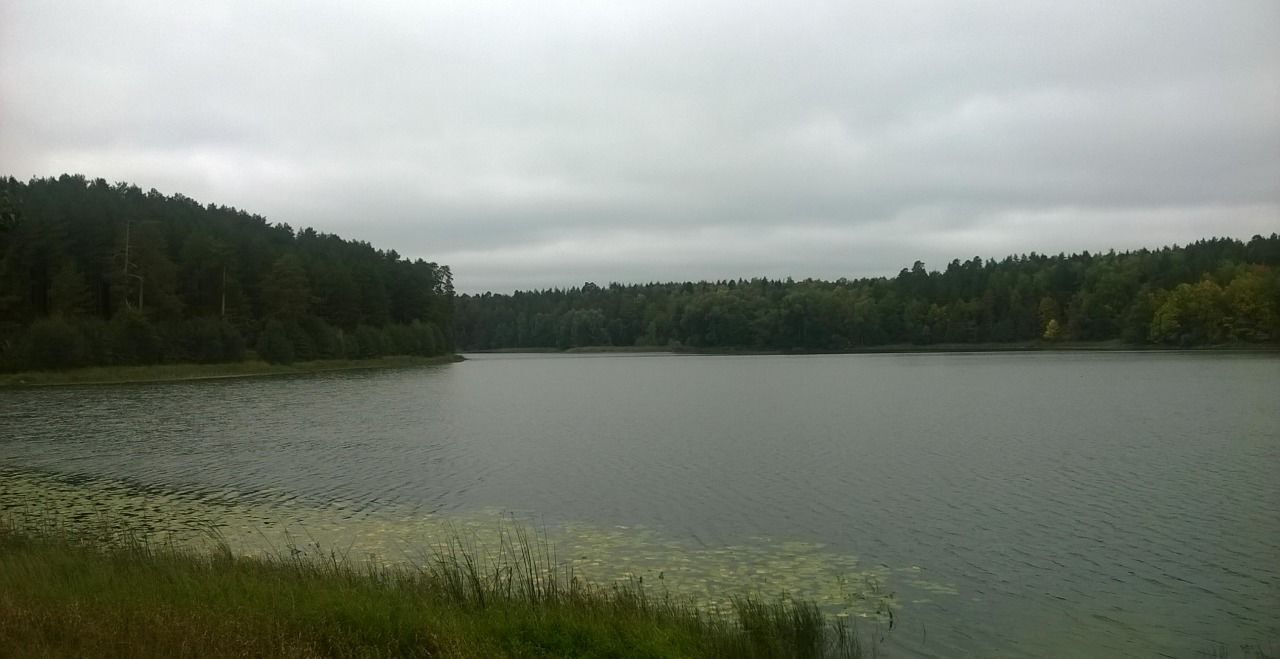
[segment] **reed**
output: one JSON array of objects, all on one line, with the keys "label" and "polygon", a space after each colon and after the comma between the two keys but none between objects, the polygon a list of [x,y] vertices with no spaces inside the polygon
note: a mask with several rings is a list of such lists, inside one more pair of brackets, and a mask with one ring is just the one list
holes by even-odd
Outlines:
[{"label": "reed", "polygon": [[545,534],[514,524],[504,525],[496,545],[482,546],[456,530],[408,565],[390,567],[315,544],[290,543],[264,557],[239,557],[213,533],[205,548],[181,547],[111,528],[100,533],[69,533],[56,525],[37,525],[0,521],[0,656],[178,657],[183,656],[496,657],[861,657],[875,654],[874,642],[866,649],[856,627],[827,617],[812,602],[745,596],[735,599],[731,613],[711,614],[639,578],[603,587],[578,578],[567,563],[559,561]]}]

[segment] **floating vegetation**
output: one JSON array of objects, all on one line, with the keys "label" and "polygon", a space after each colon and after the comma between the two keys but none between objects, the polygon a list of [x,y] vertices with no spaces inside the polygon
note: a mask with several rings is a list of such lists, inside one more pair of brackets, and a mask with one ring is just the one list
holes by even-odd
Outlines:
[{"label": "floating vegetation", "polygon": [[734,598],[735,616],[712,616],[668,595],[650,593],[639,580],[603,586],[584,582],[556,558],[545,538],[520,526],[502,526],[498,545],[477,549],[458,535],[435,548],[423,564],[386,567],[365,564],[318,545],[304,549],[291,544],[278,555],[239,557],[222,541],[207,551],[155,542],[127,531],[127,521],[118,521],[120,537],[93,539],[49,523],[37,528],[15,526],[12,519],[0,519],[0,654],[20,653],[24,656],[97,656],[107,647],[112,655],[138,657],[205,656],[304,656],[485,658],[542,656],[679,657],[854,659],[877,654],[879,634],[864,646],[858,627],[842,619],[830,620],[811,602],[746,596]]},{"label": "floating vegetation", "polygon": [[898,579],[929,596],[956,595],[955,587],[922,580],[919,566],[894,569],[881,565],[865,565],[855,556],[835,552],[821,544],[759,537],[742,544],[709,548],[674,539],[643,527],[606,527],[578,523],[540,526],[497,509],[442,515],[371,509],[341,500],[318,506],[300,504],[289,494],[269,492],[247,494],[230,490],[188,493],[141,487],[121,481],[68,478],[26,471],[0,470],[0,512],[19,522],[52,524],[94,537],[110,536],[120,531],[112,520],[123,520],[148,539],[183,547],[201,547],[209,544],[211,530],[229,549],[243,556],[277,556],[285,549],[323,548],[386,567],[420,565],[461,540],[477,555],[492,554],[513,524],[536,529],[554,549],[556,562],[590,583],[637,583],[651,592],[691,601],[703,613],[733,615],[739,598],[752,594],[813,602],[826,615],[837,619],[856,618],[891,626],[893,611],[899,606],[892,585]]}]

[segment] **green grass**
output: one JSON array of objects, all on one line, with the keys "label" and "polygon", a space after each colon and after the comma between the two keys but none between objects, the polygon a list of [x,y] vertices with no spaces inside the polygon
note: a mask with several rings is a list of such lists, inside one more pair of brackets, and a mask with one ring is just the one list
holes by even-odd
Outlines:
[{"label": "green grass", "polygon": [[325,371],[422,366],[457,361],[462,358],[455,355],[444,355],[435,357],[398,356],[355,360],[321,360],[283,364],[272,364],[258,360],[228,363],[206,364],[185,363],[136,366],[94,367],[52,371],[34,371],[0,374],[0,386],[31,386],[85,384],[108,384],[173,381],[294,374]]},{"label": "green grass", "polygon": [[856,628],[827,619],[812,603],[744,597],[735,600],[732,615],[711,615],[636,580],[607,588],[585,583],[559,562],[547,541],[518,527],[504,529],[497,547],[476,548],[457,535],[435,548],[415,567],[389,568],[314,547],[289,546],[269,558],[240,558],[218,541],[206,552],[147,542],[124,532],[74,536],[59,529],[0,524],[0,657],[180,657],[185,656],[510,657],[865,657]]}]

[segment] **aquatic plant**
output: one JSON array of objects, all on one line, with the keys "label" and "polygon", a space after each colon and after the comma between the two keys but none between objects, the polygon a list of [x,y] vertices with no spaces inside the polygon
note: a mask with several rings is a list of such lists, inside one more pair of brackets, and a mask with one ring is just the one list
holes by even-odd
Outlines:
[{"label": "aquatic plant", "polygon": [[34,524],[11,516],[0,520],[0,656],[21,650],[32,656],[215,656],[220,655],[369,656],[866,657],[859,630],[844,619],[832,621],[811,602],[751,595],[733,599],[733,616],[712,615],[640,578],[601,586],[576,577],[571,564],[559,560],[545,534],[513,523],[500,529],[498,546],[480,546],[460,530],[430,548],[421,563],[390,566],[315,542],[288,542],[267,556],[239,557],[211,527],[209,550],[200,550],[123,531],[120,520],[101,518],[102,532],[68,531],[58,523]]}]

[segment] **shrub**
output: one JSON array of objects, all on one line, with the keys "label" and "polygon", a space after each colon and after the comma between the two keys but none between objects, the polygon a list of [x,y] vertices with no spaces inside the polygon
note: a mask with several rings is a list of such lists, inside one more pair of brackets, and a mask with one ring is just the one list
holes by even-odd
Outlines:
[{"label": "shrub", "polygon": [[59,316],[37,321],[28,329],[22,342],[19,354],[19,358],[28,369],[56,369],[69,368],[82,365],[84,356],[84,340],[77,328]]},{"label": "shrub", "polygon": [[76,327],[82,337],[84,346],[83,365],[102,365],[109,364],[111,360],[110,347],[110,325],[101,318],[93,317],[80,318],[76,323]]},{"label": "shrub", "polygon": [[318,317],[314,316],[305,316],[297,322],[308,337],[314,352],[314,358],[330,359],[341,356],[341,344],[337,330]]},{"label": "shrub", "polygon": [[243,341],[235,327],[218,318],[206,317],[194,319],[177,324],[172,327],[171,345],[174,349],[179,360],[200,363],[212,363],[239,360],[243,355]]},{"label": "shrub", "polygon": [[295,357],[293,343],[285,327],[281,322],[273,320],[268,322],[258,337],[257,351],[260,358],[270,363],[288,364],[293,362]]},{"label": "shrub", "polygon": [[112,320],[108,329],[110,344],[111,361],[117,364],[129,365],[140,364],[152,364],[160,362],[163,357],[163,343],[158,332],[142,314],[129,310],[118,313]]},{"label": "shrub", "polygon": [[317,358],[317,350],[311,335],[307,332],[299,322],[290,320],[282,323],[293,349],[293,358],[299,361],[310,361]]},{"label": "shrub", "polygon": [[385,338],[380,330],[367,325],[361,325],[356,328],[355,335],[359,351],[355,358],[375,358],[386,354],[387,350]]},{"label": "shrub", "polygon": [[403,355],[414,355],[421,354],[420,352],[416,333],[410,326],[402,324],[388,325],[384,330],[389,344],[389,353]]},{"label": "shrub", "polygon": [[433,356],[439,353],[440,349],[436,339],[437,330],[434,324],[415,321],[411,327],[416,340],[416,349],[415,354],[426,356]]},{"label": "shrub", "polygon": [[220,322],[220,327],[222,340],[223,360],[229,362],[241,361],[245,358],[246,344],[245,340],[239,329],[230,323],[224,320]]}]

